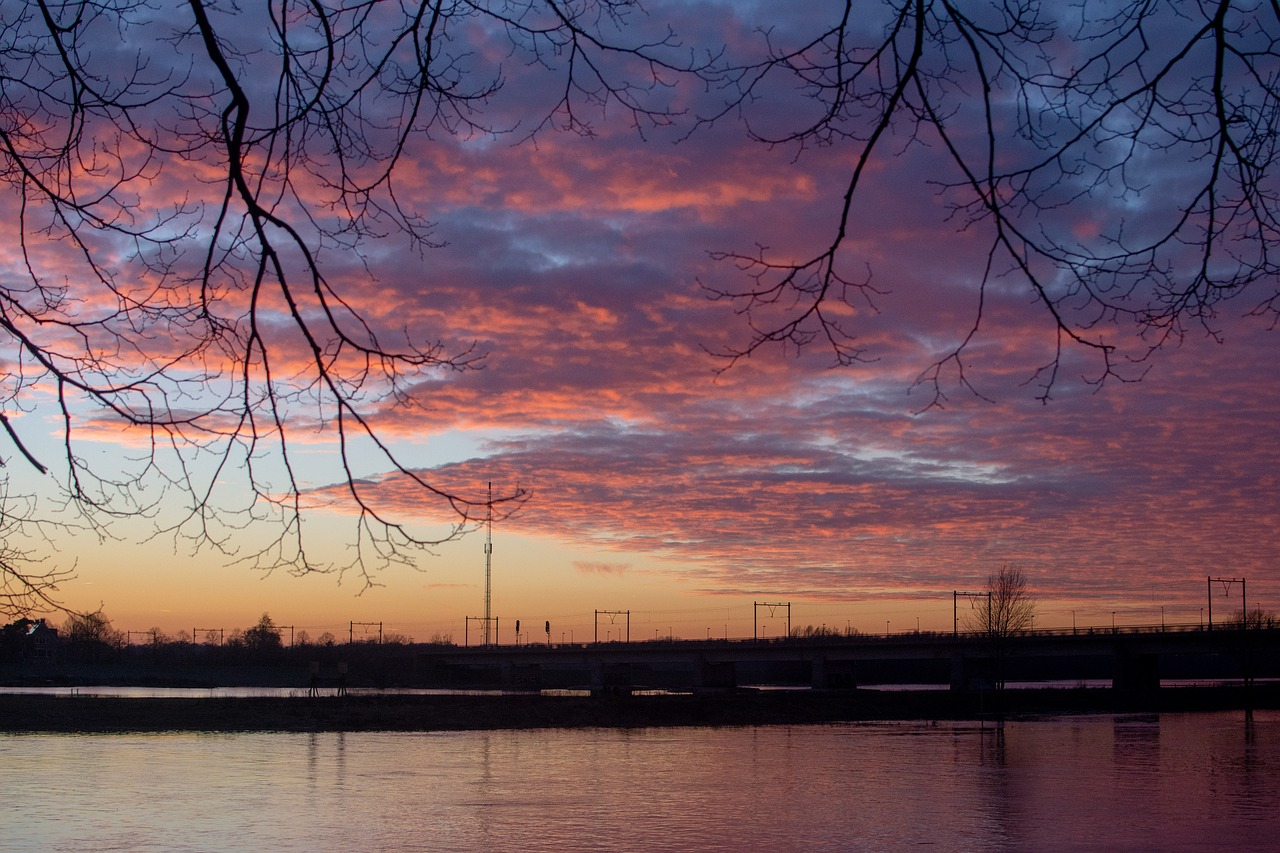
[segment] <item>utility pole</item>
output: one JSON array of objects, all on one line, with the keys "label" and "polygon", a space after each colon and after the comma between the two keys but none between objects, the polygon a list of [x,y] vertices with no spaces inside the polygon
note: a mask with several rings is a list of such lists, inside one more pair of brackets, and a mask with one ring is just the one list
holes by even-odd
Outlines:
[{"label": "utility pole", "polygon": [[787,621],[786,637],[789,638],[791,634],[791,602],[777,602],[773,603],[753,601],[753,640],[759,640],[759,631],[757,615],[760,607],[768,608],[770,619],[775,615],[775,608],[786,607]]},{"label": "utility pole", "polygon": [[365,628],[371,628],[375,626],[378,628],[378,644],[381,645],[383,640],[383,622],[361,622],[349,621],[349,640],[348,645],[352,645],[354,641],[354,626],[359,625]]},{"label": "utility pole", "polygon": [[616,617],[625,615],[626,619],[626,642],[630,643],[630,610],[622,611],[594,610],[595,617],[594,636],[593,642],[598,643],[598,631],[599,617],[603,615],[608,617],[611,624],[615,624]]},{"label": "utility pole", "polygon": [[491,603],[491,568],[492,546],[492,485],[491,480],[488,484],[488,491],[486,529],[486,539],[484,547],[485,559],[484,625],[483,632],[484,646],[490,645]]},{"label": "utility pole", "polygon": [[220,628],[193,628],[193,645],[198,643],[196,637],[199,632],[204,632],[207,639],[211,639],[213,634],[216,632],[218,640],[218,645],[221,646],[224,636],[224,629]]},{"label": "utility pole", "polygon": [[[958,597],[966,597],[972,599],[987,598],[987,616],[985,628],[990,629],[991,606],[991,592],[969,592],[953,591],[953,638],[958,638]],[[1074,610],[1073,612],[1073,630],[1074,628]]]},{"label": "utility pole", "polygon": [[1242,589],[1242,619],[1241,624],[1242,628],[1247,627],[1247,601],[1246,578],[1219,578],[1207,577],[1208,619],[1208,630],[1212,631],[1213,627],[1212,598],[1212,586],[1214,582],[1222,583],[1224,590],[1224,595],[1228,595],[1232,585],[1239,583]]}]

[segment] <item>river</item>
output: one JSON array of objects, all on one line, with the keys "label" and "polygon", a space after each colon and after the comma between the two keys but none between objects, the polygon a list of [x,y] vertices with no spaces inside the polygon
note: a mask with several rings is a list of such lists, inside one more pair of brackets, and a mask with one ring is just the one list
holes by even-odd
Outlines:
[{"label": "river", "polygon": [[0,735],[0,849],[8,851],[586,851],[1050,850],[1270,850],[1280,837],[1280,712],[1072,716],[1005,723],[892,723],[724,728],[595,729],[428,733]]}]

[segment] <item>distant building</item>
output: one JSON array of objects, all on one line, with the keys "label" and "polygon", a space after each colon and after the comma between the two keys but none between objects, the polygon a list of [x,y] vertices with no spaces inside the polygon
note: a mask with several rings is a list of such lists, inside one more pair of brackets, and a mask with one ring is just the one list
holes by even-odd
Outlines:
[{"label": "distant building", "polygon": [[58,631],[50,626],[41,618],[31,622],[27,631],[25,648],[28,660],[32,662],[44,662],[51,663],[55,661]]},{"label": "distant building", "polygon": [[53,663],[56,659],[58,632],[42,618],[33,620],[23,618],[4,626],[3,631],[3,653],[0,657],[10,662],[23,663]]}]

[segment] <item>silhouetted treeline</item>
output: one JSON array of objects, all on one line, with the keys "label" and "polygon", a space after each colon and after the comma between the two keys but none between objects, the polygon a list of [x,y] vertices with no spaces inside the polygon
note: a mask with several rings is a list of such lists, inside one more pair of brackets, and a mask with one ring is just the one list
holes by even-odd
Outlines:
[{"label": "silhouetted treeline", "polygon": [[[137,633],[118,630],[102,612],[70,615],[59,628],[42,619],[19,619],[0,628],[0,664],[81,664],[132,663],[269,666],[274,665],[307,666],[315,662],[325,667],[347,660],[397,660],[409,657],[410,638],[394,633],[353,642],[339,641],[330,631],[313,638],[305,631],[290,632],[290,637],[266,613],[251,627],[229,631],[196,629],[190,634],[170,635],[157,628]],[[432,638],[447,643],[449,638]]]}]

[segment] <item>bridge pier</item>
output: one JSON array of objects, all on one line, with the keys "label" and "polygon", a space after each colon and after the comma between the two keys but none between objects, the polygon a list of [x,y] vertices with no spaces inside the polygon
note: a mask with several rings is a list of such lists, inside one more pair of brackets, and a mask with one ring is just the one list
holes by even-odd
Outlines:
[{"label": "bridge pier", "polygon": [[542,685],[541,666],[535,663],[531,664],[519,664],[507,661],[501,665],[500,678],[503,686],[510,689],[539,689]]},{"label": "bridge pier", "polygon": [[974,689],[990,689],[996,685],[995,661],[989,657],[966,655],[960,651],[955,651],[951,657],[950,691],[964,692]]},{"label": "bridge pier", "polygon": [[595,661],[591,667],[591,690],[593,694],[628,692],[634,685],[634,680],[632,676],[632,666],[628,663],[607,663],[603,661]]},{"label": "bridge pier", "polygon": [[591,664],[590,671],[590,689],[593,694],[598,694],[604,692],[606,682],[605,665],[603,661],[597,660]]},{"label": "bridge pier", "polygon": [[853,689],[857,687],[856,666],[853,660],[830,660],[826,656],[818,654],[811,659],[811,689]]},{"label": "bridge pier", "polygon": [[1139,691],[1150,691],[1159,689],[1159,656],[1155,654],[1136,654],[1121,645],[1116,648],[1113,657],[1113,669],[1112,688],[1116,690]]},{"label": "bridge pier", "polygon": [[732,661],[710,661],[704,658],[700,658],[695,663],[693,674],[693,685],[696,690],[727,689],[737,688],[737,670],[736,663]]}]

